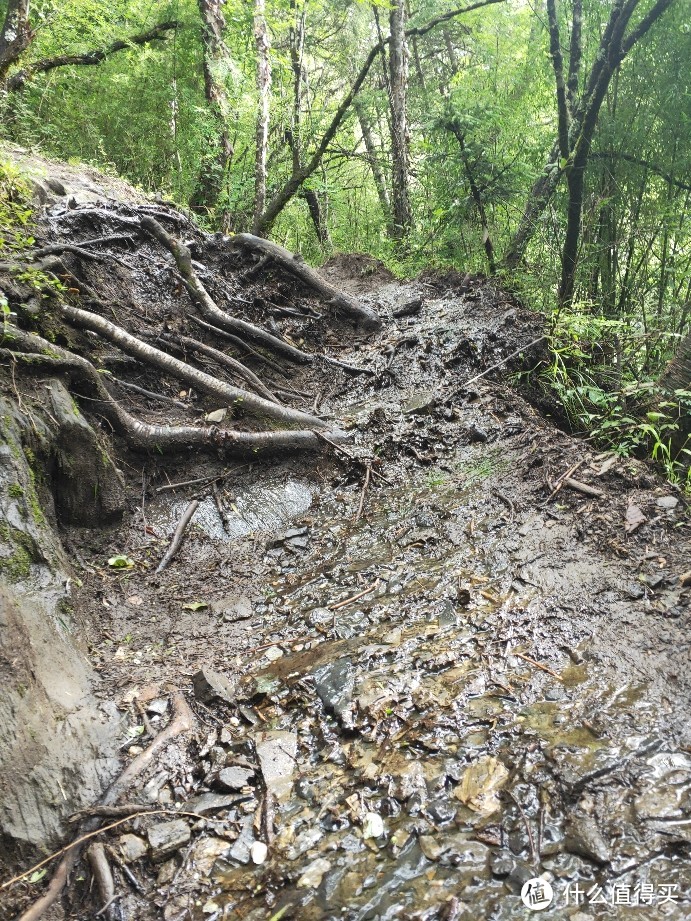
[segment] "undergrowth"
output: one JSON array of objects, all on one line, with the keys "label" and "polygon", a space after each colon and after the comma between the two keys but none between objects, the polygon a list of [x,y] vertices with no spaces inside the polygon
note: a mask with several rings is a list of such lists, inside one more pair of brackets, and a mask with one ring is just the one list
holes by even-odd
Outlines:
[{"label": "undergrowth", "polygon": [[691,414],[691,388],[662,394],[656,382],[665,355],[669,350],[669,335],[658,332],[652,335],[637,327],[628,320],[609,319],[583,311],[554,317],[549,344],[550,360],[533,370],[541,386],[559,399],[575,432],[586,435],[598,445],[621,456],[648,457],[659,467],[669,482],[679,486],[691,495],[691,436],[685,435],[685,423]]}]

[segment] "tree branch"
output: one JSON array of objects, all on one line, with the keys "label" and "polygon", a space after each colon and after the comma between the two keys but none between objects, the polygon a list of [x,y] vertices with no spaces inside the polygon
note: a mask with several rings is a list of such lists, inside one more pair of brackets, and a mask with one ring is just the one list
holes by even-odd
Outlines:
[{"label": "tree branch", "polygon": [[590,155],[591,159],[596,159],[605,160],[609,159],[618,160],[623,160],[646,169],[658,175],[667,182],[682,190],[691,192],[691,185],[682,182],[676,179],[662,168],[649,161],[629,154],[617,152],[592,152]]},{"label": "tree branch", "polygon": [[37,61],[13,74],[7,84],[8,90],[13,91],[21,90],[29,79],[40,73],[44,73],[56,68],[67,66],[95,66],[100,64],[112,54],[133,46],[144,45],[154,41],[161,41],[167,38],[166,32],[178,29],[178,21],[170,20],[159,24],[145,32],[123,39],[117,40],[106,48],[80,54],[68,55],[61,55]]},{"label": "tree branch", "polygon": [[569,156],[569,116],[563,65],[563,58],[561,48],[555,0],[547,0],[547,7],[549,27],[550,47],[550,52],[556,84],[556,91],[558,118],[558,135],[561,157],[566,160]]},{"label": "tree branch", "polygon": [[[316,171],[324,155],[363,84],[374,62],[381,51],[389,42],[389,37],[385,37],[371,49],[355,79],[339,106],[316,149],[307,164],[299,171],[295,172],[268,204],[256,225],[255,231],[263,235],[267,233],[283,209],[297,192],[301,185]],[[424,25],[405,30],[405,38],[423,36],[436,27],[458,16],[489,5],[504,2],[506,0],[480,0],[465,7],[455,9],[434,18]]]}]

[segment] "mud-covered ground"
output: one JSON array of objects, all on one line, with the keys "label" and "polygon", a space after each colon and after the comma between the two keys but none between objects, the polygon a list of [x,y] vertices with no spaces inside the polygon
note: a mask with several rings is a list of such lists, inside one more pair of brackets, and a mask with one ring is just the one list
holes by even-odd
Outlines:
[{"label": "mud-covered ground", "polygon": [[[541,336],[540,319],[482,279],[433,275],[402,284],[365,257],[337,257],[323,269],[328,278],[381,309],[383,333],[360,340],[296,283],[269,269],[259,274],[225,254],[223,240],[198,240],[203,279],[221,305],[227,295],[245,299],[245,316],[274,323],[279,333],[374,373],[355,376],[320,363],[305,370],[261,368],[262,377],[290,404],[328,417],[350,437],[337,449],[249,465],[198,456],[142,458],[116,445],[129,488],[124,524],[107,530],[68,528],[62,538],[75,568],[73,598],[99,678],[97,694],[120,707],[122,759],[142,751],[169,719],[171,688],[183,689],[198,721],[196,731],[169,746],[141,779],[131,802],[160,812],[127,820],[106,833],[119,897],[109,910],[122,919],[302,919],[409,919],[455,921],[532,917],[520,894],[528,880],[540,879],[524,897],[535,902],[550,883],[554,897],[545,918],[687,918],[691,912],[690,588],[678,582],[691,561],[688,501],[640,462],[608,456],[560,431],[513,388],[509,374],[539,362],[541,344],[465,388],[464,382]],[[118,322],[141,334],[179,324],[190,306],[159,250],[117,251],[122,265],[84,269],[101,296],[118,302]],[[89,343],[120,379],[175,398],[187,408],[164,407],[122,387],[120,399],[152,422],[216,409],[178,383]],[[101,907],[86,869],[71,880],[64,918],[90,918]],[[180,553],[166,572],[154,573],[184,508],[193,496],[202,500]],[[35,900],[48,877],[12,889],[15,908]],[[81,234],[109,231],[92,216]],[[53,239],[61,233],[59,208],[49,223]],[[64,222],[72,234],[79,220],[71,213]],[[126,569],[107,565],[115,557],[127,559]]]}]

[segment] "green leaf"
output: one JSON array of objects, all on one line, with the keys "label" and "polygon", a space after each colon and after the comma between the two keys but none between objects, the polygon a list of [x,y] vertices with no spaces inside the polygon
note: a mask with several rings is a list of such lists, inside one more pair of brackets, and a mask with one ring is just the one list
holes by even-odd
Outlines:
[{"label": "green leaf", "polygon": [[108,565],[113,568],[122,569],[132,569],[135,565],[134,561],[125,555],[117,555],[108,559]]},{"label": "green leaf", "polygon": [[187,603],[182,606],[184,610],[196,611],[203,610],[208,608],[208,603],[201,601]]},{"label": "green leaf", "polygon": [[36,871],[28,878],[28,882],[32,884],[37,882],[41,880],[45,876],[47,872],[47,868],[45,868]]}]

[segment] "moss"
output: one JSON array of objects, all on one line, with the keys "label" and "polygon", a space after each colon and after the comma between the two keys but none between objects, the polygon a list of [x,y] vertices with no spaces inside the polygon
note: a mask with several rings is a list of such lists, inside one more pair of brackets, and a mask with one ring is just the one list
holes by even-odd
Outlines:
[{"label": "moss", "polygon": [[26,579],[30,576],[32,564],[40,561],[41,557],[36,545],[31,536],[5,522],[0,522],[0,539],[9,545],[10,553],[6,556],[0,557],[0,575],[11,583]]},{"label": "moss", "polygon": [[7,490],[8,494],[11,498],[15,498],[20,499],[24,494],[24,490],[19,483],[13,483],[8,486]]}]

